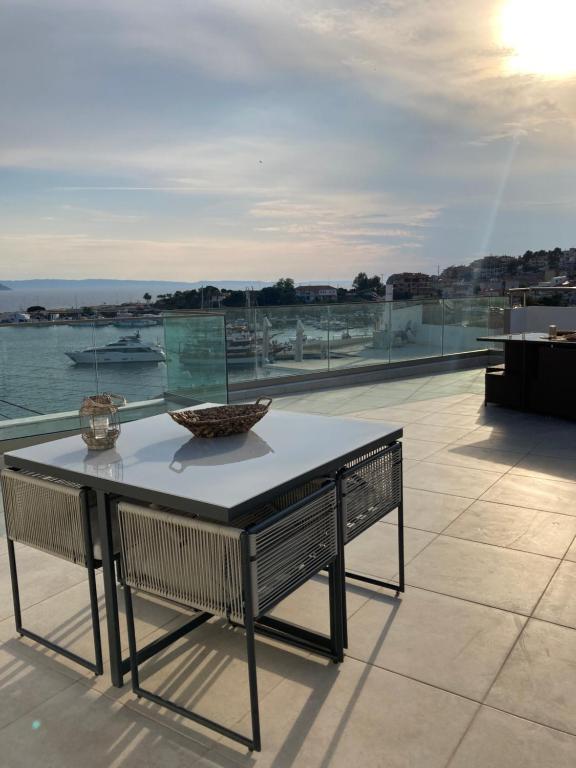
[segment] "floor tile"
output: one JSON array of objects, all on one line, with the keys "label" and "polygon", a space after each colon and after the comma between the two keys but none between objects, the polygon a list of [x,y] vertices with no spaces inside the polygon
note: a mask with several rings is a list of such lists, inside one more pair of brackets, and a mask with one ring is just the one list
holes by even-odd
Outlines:
[{"label": "floor tile", "polygon": [[576,763],[576,737],[528,721],[488,707],[482,707],[450,763],[448,768],[572,768]]},{"label": "floor tile", "polygon": [[[195,712],[231,727],[250,711],[245,632],[240,629],[234,630],[222,620],[213,620],[199,628],[140,666],[140,680],[143,687]],[[258,687],[261,699],[283,680],[292,679],[295,672],[304,674],[307,666],[312,667],[314,663],[308,661],[306,653],[289,646],[271,643],[257,637],[256,648]],[[146,700],[138,700],[131,694],[126,703],[130,708],[186,735],[194,734],[195,726],[187,720]]]},{"label": "floor tile", "polygon": [[[345,553],[347,570],[353,571],[386,579],[393,579],[398,572],[398,556],[397,527],[383,523],[377,523],[346,545]],[[405,547],[405,562],[409,562],[435,538],[436,534],[424,531],[412,529],[405,529],[404,543]]]},{"label": "floor tile", "polygon": [[427,441],[445,443],[449,443],[460,439],[471,432],[470,428],[452,427],[443,427],[413,423],[409,423],[404,430],[404,437]]},{"label": "floor tile", "polygon": [[511,471],[512,474],[522,475],[542,478],[547,479],[556,479],[563,481],[576,482],[576,461],[572,458],[565,458],[546,456],[533,452],[517,463]]},{"label": "floor tile", "polygon": [[454,443],[437,451],[430,460],[437,464],[445,464],[505,473],[524,457],[525,451],[508,451],[488,450],[458,443]]},{"label": "floor tile", "polygon": [[112,768],[150,768],[154,766],[172,766],[176,768],[193,768],[208,749],[190,739],[186,739],[167,729],[162,729],[147,719],[76,683],[2,730],[2,763],[11,768],[29,768],[34,765],[41,765],[47,768],[101,768],[106,765]]},{"label": "floor tile", "polygon": [[481,418],[477,415],[455,414],[444,411],[440,411],[429,415],[418,416],[415,421],[420,424],[441,427],[452,427],[465,428],[470,431],[481,426],[482,422]]},{"label": "floor tile", "polygon": [[56,669],[24,641],[20,639],[12,628],[2,623],[0,627],[0,728],[16,720],[69,686],[74,685],[75,679],[73,675],[61,673]]},{"label": "floor tile", "polygon": [[489,705],[543,724],[576,734],[576,630],[532,619],[528,623],[519,640],[497,679],[486,701]]},{"label": "floor tile", "polygon": [[456,404],[450,404],[441,412],[444,413],[472,416],[483,413],[484,409],[483,404],[471,403],[458,403]]},{"label": "floor tile", "polygon": [[535,442],[524,436],[514,436],[488,429],[483,428],[479,428],[456,440],[456,444],[469,446],[490,451],[528,452]]},{"label": "floor tile", "polygon": [[[33,606],[23,611],[23,622],[24,626],[82,656],[89,659],[94,659],[93,635],[87,583],[83,582]],[[148,595],[135,593],[133,599],[137,636],[140,639],[184,614],[165,602]],[[104,659],[108,659],[107,631],[106,627],[102,578],[100,574],[97,578],[97,589],[99,594],[100,624]],[[128,644],[122,591],[118,588],[118,599],[120,628],[122,648],[127,648]],[[24,640],[41,654],[57,661],[58,665],[76,668],[75,664],[29,640]],[[7,619],[2,625],[12,626],[12,619]]]},{"label": "floor tile", "polygon": [[[271,614],[283,620],[298,624],[310,630],[329,634],[329,609],[328,578],[327,574],[322,574],[310,580],[275,607]],[[363,587],[358,589],[352,581],[347,584],[347,606],[348,616],[353,614],[370,598],[370,592]]]},{"label": "floor tile", "polygon": [[[245,750],[235,749],[240,764],[284,768],[302,766],[309,768],[348,768],[352,765],[382,768],[443,768],[476,711],[478,705],[454,695],[348,658],[338,669],[332,665],[318,664],[316,671],[297,680],[285,681],[263,700],[261,710],[263,737],[263,752],[254,758],[246,754]],[[215,748],[230,757],[231,752],[223,742]],[[246,728],[246,719],[241,725]]]},{"label": "floor tile", "polygon": [[349,622],[349,646],[347,654],[364,661],[480,701],[488,690],[525,622],[523,617],[492,608],[414,588],[410,588],[398,599],[383,595],[374,596],[357,611]]},{"label": "floor tile", "polygon": [[548,439],[537,443],[531,447],[531,452],[541,456],[557,457],[557,458],[574,461],[576,458],[576,446],[572,446],[569,442],[568,446],[557,439]]},{"label": "floor tile", "polygon": [[[41,602],[47,598],[86,580],[86,569],[34,549],[22,546],[17,549],[16,556],[20,594],[20,599],[22,608]],[[13,614],[11,583],[8,558],[0,558],[0,620]]]},{"label": "floor tile", "polygon": [[555,480],[507,474],[499,480],[482,496],[482,500],[490,501],[563,514],[576,515],[576,483],[562,482]]},{"label": "floor tile", "polygon": [[421,460],[426,459],[437,452],[443,445],[438,443],[407,438],[402,438],[403,454],[403,458],[408,459]]},{"label": "floor tile", "polygon": [[[404,488],[404,525],[409,527],[432,532],[440,533],[466,509],[473,503],[474,499],[409,488]],[[385,518],[385,522],[397,523],[397,512],[395,511]]]},{"label": "floor tile", "polygon": [[561,451],[574,454],[576,451],[576,435],[573,428],[573,422],[566,421],[558,423],[554,428],[546,430],[538,441],[534,452],[544,455],[557,455],[562,456],[562,453],[555,454]]},{"label": "floor tile", "polygon": [[430,462],[421,461],[417,467],[404,471],[404,483],[406,487],[437,492],[477,498],[501,478],[501,473],[434,463],[432,456]]},{"label": "floor tile", "polygon": [[543,596],[534,614],[538,618],[576,628],[576,601],[574,597],[576,593],[576,562],[563,561],[560,565],[555,575]]},{"label": "floor tile", "polygon": [[555,559],[508,549],[441,536],[433,542],[407,566],[406,577],[408,584],[426,589],[525,614],[529,614],[544,591],[558,563]]},{"label": "floor tile", "polygon": [[576,562],[576,541],[574,541],[569,549],[565,555],[565,559],[571,561]]},{"label": "floor tile", "polygon": [[453,523],[445,530],[443,534],[461,538],[558,558],[562,558],[576,535],[576,517],[569,516],[484,501],[476,501]]}]

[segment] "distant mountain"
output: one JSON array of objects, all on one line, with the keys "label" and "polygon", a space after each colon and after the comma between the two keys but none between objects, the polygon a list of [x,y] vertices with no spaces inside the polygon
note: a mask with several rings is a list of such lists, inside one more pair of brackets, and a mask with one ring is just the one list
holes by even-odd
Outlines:
[{"label": "distant mountain", "polygon": [[18,290],[35,291],[67,289],[65,290],[96,289],[100,290],[108,288],[112,290],[125,289],[163,293],[173,292],[177,290],[189,290],[203,286],[210,285],[221,288],[241,290],[245,288],[253,288],[258,289],[272,284],[272,281],[248,280],[227,280],[219,281],[209,280],[189,282],[185,281],[139,280],[104,279],[80,279],[76,280],[58,279],[32,279],[30,280],[5,280],[3,288],[7,290]]},{"label": "distant mountain", "polygon": [[11,290],[8,286],[1,283],[0,284],[0,291],[9,291]]}]

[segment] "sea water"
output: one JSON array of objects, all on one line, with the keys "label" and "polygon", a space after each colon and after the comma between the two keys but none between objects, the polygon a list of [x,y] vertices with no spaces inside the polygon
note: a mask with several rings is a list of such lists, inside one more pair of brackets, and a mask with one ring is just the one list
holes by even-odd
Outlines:
[{"label": "sea water", "polygon": [[[11,419],[32,416],[34,411],[44,414],[78,409],[84,397],[97,392],[111,392],[124,395],[130,403],[160,397],[166,389],[166,363],[132,363],[99,365],[97,371],[93,365],[75,365],[64,353],[107,344],[127,335],[135,333],[136,329],[115,327],[111,325],[94,327],[89,324],[47,325],[38,326],[21,324],[0,326],[0,419]],[[164,344],[162,326],[138,329],[142,341]]]}]

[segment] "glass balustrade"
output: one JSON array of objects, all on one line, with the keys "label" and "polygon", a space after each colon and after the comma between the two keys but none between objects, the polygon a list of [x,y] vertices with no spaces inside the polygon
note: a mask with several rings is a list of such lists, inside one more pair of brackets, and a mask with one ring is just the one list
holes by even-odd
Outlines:
[{"label": "glass balustrade", "polygon": [[78,410],[83,399],[90,394],[109,392],[124,396],[128,404],[121,411],[122,422],[160,413],[181,403],[227,400],[224,316],[198,313],[194,315],[176,315],[158,318],[158,324],[129,328],[124,321],[98,321],[4,325],[0,326],[0,441],[24,437],[79,429]]},{"label": "glass balustrade", "polygon": [[0,440],[78,429],[78,406],[86,395],[110,391],[125,396],[128,405],[122,409],[122,420],[139,418],[191,403],[228,401],[228,384],[327,374],[412,360],[434,358],[487,348],[490,344],[477,338],[503,333],[507,298],[477,297],[464,299],[430,299],[374,303],[326,304],[228,309],[217,312],[165,313],[154,326],[125,327],[125,323],[102,320],[80,322],[0,325]]},{"label": "glass balustrade", "polygon": [[165,399],[168,404],[175,403],[181,406],[205,402],[226,403],[228,399],[227,390],[226,345],[225,319],[223,314],[211,314],[199,312],[179,315],[165,315],[163,319],[166,357],[166,378]]}]

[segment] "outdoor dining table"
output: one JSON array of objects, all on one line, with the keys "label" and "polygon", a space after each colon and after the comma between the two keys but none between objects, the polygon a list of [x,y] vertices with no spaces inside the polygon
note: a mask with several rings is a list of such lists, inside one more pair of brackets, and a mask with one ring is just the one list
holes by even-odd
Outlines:
[{"label": "outdoor dining table", "polygon": [[[157,505],[217,522],[233,524],[235,518],[310,480],[335,475],[350,462],[397,442],[402,436],[402,428],[379,421],[345,418],[272,410],[249,433],[212,439],[195,438],[166,413],[125,424],[114,448],[104,451],[89,451],[80,436],[67,437],[6,453],[4,459],[6,467],[75,482],[96,492],[101,547],[111,679],[114,686],[120,687],[129,668],[129,659],[122,660],[114,563],[112,514],[116,497]],[[270,619],[260,629],[309,648],[315,643],[322,644],[322,637],[284,621]],[[138,658],[144,661],[169,643],[163,637],[140,650]],[[186,622],[179,630],[181,636],[211,617],[205,613]],[[340,568],[344,569],[344,536],[340,529]]]}]

